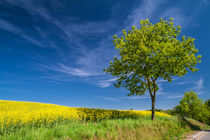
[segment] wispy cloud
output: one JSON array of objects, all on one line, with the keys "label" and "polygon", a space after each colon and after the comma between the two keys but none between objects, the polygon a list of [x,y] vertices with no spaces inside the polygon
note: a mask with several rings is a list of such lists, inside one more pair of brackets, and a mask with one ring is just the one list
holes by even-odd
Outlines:
[{"label": "wispy cloud", "polygon": [[163,17],[165,19],[173,18],[174,19],[175,25],[181,25],[181,27],[185,26],[189,21],[188,17],[186,17],[184,16],[182,11],[181,10],[181,9],[174,7],[168,9],[160,16]]},{"label": "wispy cloud", "polygon": [[111,86],[113,82],[117,80],[117,78],[110,78],[112,79],[104,80],[99,81],[97,85],[100,87],[105,88]]},{"label": "wispy cloud", "polygon": [[59,25],[60,28],[63,28],[63,31],[67,34],[72,33],[70,34],[74,33],[79,36],[85,36],[83,35],[88,36],[86,35],[91,36],[97,36],[101,34],[108,33],[106,32],[112,28],[109,27],[114,27],[116,26],[115,23],[111,22],[112,21],[108,21],[92,22],[88,21],[83,23],[78,24],[74,23],[67,24],[63,23],[58,23],[63,25],[61,26]]},{"label": "wispy cloud", "polygon": [[167,97],[169,99],[171,99],[182,98],[184,96],[182,95],[172,95]]},{"label": "wispy cloud", "polygon": [[[92,76],[90,83],[92,84],[95,80],[95,85],[102,87],[107,87],[111,85],[110,81],[106,81],[107,77],[96,77],[99,75],[106,75],[102,71],[105,66],[109,61],[112,57],[114,52],[112,46],[112,42],[110,38],[105,35],[117,26],[112,20],[102,21],[98,21],[94,22],[90,21],[77,22],[80,20],[72,17],[68,17],[64,15],[62,19],[52,15],[48,8],[43,6],[42,3],[37,3],[34,1],[29,1],[25,2],[24,0],[17,1],[7,0],[8,4],[14,5],[23,9],[26,11],[36,19],[38,18],[42,21],[49,25],[46,29],[34,24],[33,29],[39,34],[42,39],[38,42],[33,38],[30,38],[24,34],[23,37],[32,43],[40,43],[40,44],[45,43],[45,46],[53,48],[58,53],[53,55],[57,58],[55,62],[51,61],[46,65],[43,61],[39,59],[41,68],[47,71],[53,71],[57,73],[56,76],[50,75],[50,72],[46,75],[41,77],[47,77],[52,79],[57,80],[64,81],[61,79],[60,78],[64,75],[73,76],[77,76],[83,78]],[[99,41],[95,43],[89,44],[86,41],[94,40],[99,37],[103,37]],[[52,6],[61,8],[65,5],[58,1]],[[10,26],[13,30],[18,28],[14,26]],[[54,39],[52,39],[52,36],[59,40],[60,43]],[[87,81],[89,78],[82,79]],[[68,81],[69,78],[65,81]]]},{"label": "wispy cloud", "polygon": [[4,0],[8,3],[15,6],[19,7],[23,9],[29,13],[34,16],[42,17],[48,19],[50,19],[49,13],[47,11],[43,6],[42,7],[40,2],[38,2],[31,0],[26,0],[28,1],[22,0],[15,1],[13,0]]},{"label": "wispy cloud", "polygon": [[137,8],[133,10],[131,14],[129,15],[128,16],[127,20],[125,22],[126,25],[130,28],[130,27],[136,25],[134,26],[138,26],[140,21],[140,19],[142,19],[151,18],[153,15],[155,10],[157,10],[158,6],[161,4],[162,0],[155,0],[157,1],[149,0],[143,0],[143,1]]},{"label": "wispy cloud", "polygon": [[150,96],[146,95],[140,95],[136,96],[129,96],[123,97],[124,99],[135,100],[141,99],[145,99],[152,98]]},{"label": "wispy cloud", "polygon": [[205,92],[204,89],[205,89],[204,86],[204,79],[202,78],[198,79],[192,79],[194,80],[191,79],[175,83],[175,84],[182,85],[186,85],[186,83],[189,87],[188,86],[187,91],[192,90],[194,91],[199,95],[203,94]]},{"label": "wispy cloud", "polygon": [[100,81],[100,83],[99,81],[97,85],[100,87],[105,88],[111,86],[111,83],[106,81]]},{"label": "wispy cloud", "polygon": [[60,68],[59,69],[55,69],[60,72],[61,72],[75,76],[90,76],[97,75],[97,73],[93,73],[95,74],[88,72],[87,72],[81,69],[69,67],[63,64],[60,64]]},{"label": "wispy cloud", "polygon": [[207,0],[202,0],[203,4],[208,5],[210,4],[210,2]]},{"label": "wispy cloud", "polygon": [[[170,18],[174,18],[174,21],[175,25],[181,25],[182,28],[187,28],[189,24],[190,25],[193,25],[197,24],[195,21],[195,17],[204,6],[208,5],[206,0],[203,0],[199,2],[192,12],[188,15],[186,15],[186,13],[183,8],[176,6],[172,6],[174,7],[169,6],[167,2],[162,0],[158,0],[154,1],[150,0],[143,0],[128,16],[126,21],[125,19],[125,25],[129,28],[134,25],[138,27],[141,19],[146,19],[146,18],[158,20],[162,17],[167,20]],[[164,4],[166,8],[163,9],[162,7]],[[192,21],[194,21],[194,23],[192,24]]]},{"label": "wispy cloud", "polygon": [[166,94],[167,94],[167,93],[163,91],[163,83],[158,83],[159,90],[157,91],[157,95]]},{"label": "wispy cloud", "polygon": [[203,1],[198,1],[197,5],[195,7],[191,13],[187,15],[185,11],[184,13],[184,9],[176,6],[167,8],[161,15],[161,17],[165,18],[166,19],[173,18],[174,20],[175,25],[179,25],[184,29],[188,28],[192,26],[197,25],[200,23],[195,21],[196,17],[200,11],[201,10],[207,5],[205,0],[201,0]]},{"label": "wispy cloud", "polygon": [[197,81],[193,83],[196,85],[190,89],[195,90],[195,92],[199,95],[203,94],[205,92],[204,89],[204,80],[202,78]]},{"label": "wispy cloud", "polygon": [[193,82],[188,80],[187,82],[187,80],[185,81],[176,82],[175,84],[179,85],[183,85],[188,84]]},{"label": "wispy cloud", "polygon": [[95,98],[97,98],[110,101],[120,101],[120,99],[111,97],[106,97],[98,96]]},{"label": "wispy cloud", "polygon": [[[56,57],[55,63],[53,58],[47,58],[52,59],[50,63],[46,64],[45,58],[39,60],[40,67],[45,70],[47,74],[41,77],[52,79],[50,80],[68,81],[73,76],[78,77],[85,81],[103,88],[111,86],[113,81],[108,81],[109,77],[102,71],[108,64],[108,63],[116,53],[112,44],[111,37],[113,32],[119,32],[115,30],[118,25],[111,19],[104,21],[91,21],[87,20],[82,22],[79,22],[80,19],[74,17],[70,17],[66,15],[62,15],[62,19],[52,13],[49,7],[43,6],[41,2],[37,2],[32,0],[27,1],[23,0],[14,1],[12,0],[4,0],[9,4],[22,9],[32,16],[34,20],[38,19],[46,23],[47,27],[45,28],[34,24],[31,28],[38,33],[38,38],[31,35],[26,31],[21,30],[11,22],[1,19],[0,20],[0,28],[9,32],[19,35],[27,41],[40,47],[48,47],[52,48],[57,52],[52,56]],[[124,21],[125,28],[129,27],[129,28],[133,25],[139,25],[139,20],[147,18],[158,18],[153,16],[155,16],[157,11],[160,10],[160,5],[163,4],[163,0],[158,0],[154,1],[150,0],[143,0],[139,5],[135,6]],[[178,8],[169,8],[163,11],[162,16],[167,17],[170,15],[177,17],[177,21],[181,23],[186,17],[182,15],[182,11]],[[61,9],[66,6],[62,2],[58,1],[52,1],[53,9]],[[91,42],[97,38],[95,37],[102,37],[93,43],[86,43],[87,40]],[[158,94],[165,94],[161,88]],[[166,82],[164,80],[159,80],[158,83]],[[56,39],[60,39],[57,42]],[[50,73],[53,71],[54,73]]]},{"label": "wispy cloud", "polygon": [[49,70],[50,70],[62,73],[68,75],[83,77],[90,76],[94,76],[98,74],[96,73],[94,73],[88,72],[82,69],[76,68],[71,67],[60,63],[57,63],[59,64],[53,66],[49,66],[41,64],[39,64],[40,66]]},{"label": "wispy cloud", "polygon": [[159,79],[158,81],[157,79],[157,83],[159,83],[168,82],[168,81],[163,79]]},{"label": "wispy cloud", "polygon": [[[193,79],[195,80],[188,80],[174,83],[180,85],[184,85],[188,84],[188,86],[190,86],[186,91],[188,91],[192,90],[198,94],[199,95],[203,94],[204,92],[205,94],[204,87],[204,82],[203,78],[201,78],[198,80]],[[183,96],[185,91],[182,92],[183,94],[183,95],[181,95],[177,93],[169,93],[173,95],[171,96],[166,97],[168,98],[179,98],[183,97]]]},{"label": "wispy cloud", "polygon": [[195,81],[196,86],[194,88],[198,90],[204,89],[203,88],[204,80],[203,79],[199,79],[196,83]]},{"label": "wispy cloud", "polygon": [[21,31],[6,21],[2,19],[0,19],[0,26],[1,24],[0,28],[3,30],[10,31],[16,33],[20,32]]},{"label": "wispy cloud", "polygon": [[2,19],[0,19],[0,29],[10,32],[23,38],[29,42],[35,45],[40,47],[44,47],[43,44],[38,41],[25,33],[21,30],[10,23]]},{"label": "wispy cloud", "polygon": [[[12,22],[7,21],[7,25],[6,26],[2,26],[2,28],[6,29],[11,32],[15,32],[19,34],[21,33],[23,38],[27,39],[30,42],[38,46],[43,46],[42,42],[45,42],[45,46],[54,48],[56,51],[64,56],[61,52],[64,49],[60,49],[64,46],[70,47],[75,49],[74,51],[79,47],[78,51],[82,51],[88,48],[88,46],[84,45],[83,39],[94,39],[99,36],[102,35],[102,36],[108,32],[113,28],[116,27],[116,24],[110,20],[106,21],[101,21],[93,22],[89,21],[77,22],[80,20],[76,18],[63,15],[62,19],[59,18],[53,15],[52,16],[52,11],[49,10],[49,7],[44,6],[42,2],[37,2],[33,0],[26,1],[22,0],[15,1],[11,0],[6,0],[4,1],[11,5],[16,6],[24,10],[29,14],[35,19],[44,22],[48,25],[47,29],[51,29],[50,30],[46,30],[46,28],[42,28],[38,27],[36,24],[31,27],[34,31],[38,32],[40,36],[43,40],[39,40],[32,36],[27,35],[27,31],[23,33],[23,30],[21,30],[16,26],[12,24]],[[55,9],[63,8],[65,7],[62,2],[58,1],[53,1],[49,4],[52,4]],[[60,45],[58,46],[54,39],[53,41],[50,36],[53,35],[62,40],[65,45]],[[70,44],[74,43],[73,44],[75,45],[68,45]]]}]

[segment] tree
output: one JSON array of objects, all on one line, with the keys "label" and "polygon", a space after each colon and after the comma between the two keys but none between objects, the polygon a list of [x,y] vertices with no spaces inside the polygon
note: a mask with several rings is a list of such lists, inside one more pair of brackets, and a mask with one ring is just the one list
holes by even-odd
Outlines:
[{"label": "tree", "polygon": [[205,101],[205,105],[210,108],[210,99],[209,99]]},{"label": "tree", "polygon": [[209,99],[205,101],[204,106],[204,115],[203,116],[205,124],[206,122],[209,126],[210,124],[210,99]]},{"label": "tree", "polygon": [[207,104],[208,102],[209,101],[204,102],[201,98],[200,100],[199,98],[195,92],[191,91],[185,93],[183,99],[181,100],[179,105],[175,107],[175,112],[183,116],[192,118],[199,121],[209,124],[210,124],[210,109]]},{"label": "tree", "polygon": [[189,92],[185,92],[184,96],[180,102],[180,103],[176,108],[177,113],[178,113],[183,116],[189,117],[194,119],[199,120],[202,118],[203,110],[203,103],[204,101],[200,99],[199,98],[195,92],[191,91]]},{"label": "tree", "polygon": [[155,118],[155,101],[158,88],[157,80],[161,78],[171,82],[174,76],[181,76],[185,75],[189,71],[195,72],[199,70],[195,66],[200,61],[201,55],[195,56],[198,51],[195,47],[193,38],[189,37],[182,36],[180,40],[177,38],[180,34],[181,30],[180,26],[175,26],[172,19],[166,21],[161,18],[159,22],[155,24],[150,23],[148,19],[140,21],[140,28],[133,26],[131,30],[127,31],[123,29],[123,34],[121,37],[113,36],[113,43],[115,47],[119,53],[119,57],[114,57],[107,69],[104,69],[104,71],[112,75],[117,77],[116,83],[114,83],[115,87],[124,87],[131,92],[127,96],[134,95],[144,95],[148,90],[150,95],[152,103],[152,120],[156,119]]}]

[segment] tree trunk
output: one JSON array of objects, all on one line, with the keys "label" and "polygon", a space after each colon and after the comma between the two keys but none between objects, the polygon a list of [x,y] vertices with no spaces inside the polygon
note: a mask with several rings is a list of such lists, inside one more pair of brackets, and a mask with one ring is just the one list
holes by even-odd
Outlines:
[{"label": "tree trunk", "polygon": [[152,101],[152,120],[155,120],[155,96],[151,97]]}]

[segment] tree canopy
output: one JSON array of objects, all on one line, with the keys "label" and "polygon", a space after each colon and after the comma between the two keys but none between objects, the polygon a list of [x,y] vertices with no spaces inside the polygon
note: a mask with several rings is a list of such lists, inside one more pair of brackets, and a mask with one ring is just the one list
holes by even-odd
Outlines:
[{"label": "tree canopy", "polygon": [[123,87],[127,88],[131,92],[127,95],[144,95],[148,90],[152,100],[152,104],[153,118],[154,119],[155,102],[156,94],[158,88],[157,79],[161,78],[171,82],[174,76],[183,76],[189,71],[195,72],[199,70],[196,67],[196,65],[200,61],[201,55],[195,56],[198,51],[195,47],[194,42],[195,39],[191,37],[184,37],[186,36],[179,37],[181,30],[180,26],[175,26],[172,19],[166,21],[161,18],[159,22],[155,24],[150,23],[148,19],[140,21],[140,28],[133,26],[130,31],[122,30],[123,34],[120,38],[116,35],[114,35],[113,44],[119,53],[119,57],[114,57],[110,64],[108,68],[104,70],[112,75],[117,77],[117,82],[113,84],[117,87]]}]

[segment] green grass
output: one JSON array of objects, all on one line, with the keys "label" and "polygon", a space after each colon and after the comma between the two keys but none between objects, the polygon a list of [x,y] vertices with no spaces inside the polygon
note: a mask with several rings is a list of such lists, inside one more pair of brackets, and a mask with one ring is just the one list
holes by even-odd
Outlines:
[{"label": "green grass", "polygon": [[51,127],[43,126],[45,127],[35,128],[28,126],[23,127],[16,131],[0,136],[0,140],[58,140],[62,139],[63,140],[79,140],[92,139],[96,140],[101,139],[115,139],[138,140],[142,139],[148,140],[153,139],[158,140],[162,140],[160,139],[166,140],[181,139],[186,132],[190,132],[192,129],[189,124],[193,121],[189,122],[186,122],[186,120],[179,119],[176,117],[157,117],[155,121],[151,121],[149,116],[144,118],[134,119],[122,119],[108,120],[104,120],[97,122],[85,122],[87,123],[77,121],[71,122],[64,122]]}]

